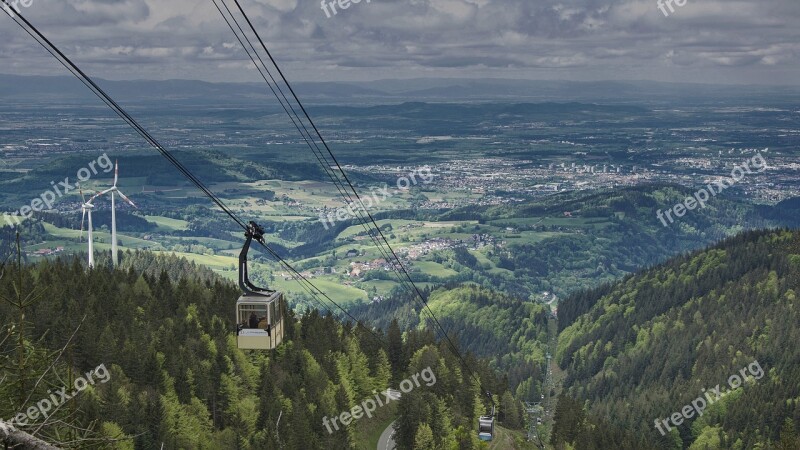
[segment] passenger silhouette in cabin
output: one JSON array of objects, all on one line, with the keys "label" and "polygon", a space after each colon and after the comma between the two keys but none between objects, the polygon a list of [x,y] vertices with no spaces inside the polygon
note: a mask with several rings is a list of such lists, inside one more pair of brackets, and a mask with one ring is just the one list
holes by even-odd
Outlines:
[{"label": "passenger silhouette in cabin", "polygon": [[271,335],[271,324],[267,322],[267,317],[265,314],[265,316],[261,318],[259,324],[258,328],[265,330],[270,337]]},{"label": "passenger silhouette in cabin", "polygon": [[254,329],[258,328],[259,322],[257,315],[254,312],[250,314],[249,321],[249,328]]}]

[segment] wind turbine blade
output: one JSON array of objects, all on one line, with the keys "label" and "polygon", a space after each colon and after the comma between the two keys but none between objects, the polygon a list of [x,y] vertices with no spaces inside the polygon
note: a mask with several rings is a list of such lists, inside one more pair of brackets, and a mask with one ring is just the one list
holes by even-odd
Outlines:
[{"label": "wind turbine blade", "polygon": [[134,202],[131,201],[128,197],[124,195],[121,191],[117,190],[118,195],[119,194],[122,199],[129,203],[133,207],[138,209]]},{"label": "wind turbine blade", "polygon": [[113,187],[116,187],[117,186],[118,176],[118,160],[115,160],[115,171],[114,178]]},{"label": "wind turbine blade", "polygon": [[86,203],[86,199],[82,191],[82,188],[78,184],[80,194],[84,203]]},{"label": "wind turbine blade", "polygon": [[88,203],[92,204],[93,201],[98,198],[109,193],[113,193],[114,188],[111,188],[101,192],[97,191],[95,195],[90,198]]}]

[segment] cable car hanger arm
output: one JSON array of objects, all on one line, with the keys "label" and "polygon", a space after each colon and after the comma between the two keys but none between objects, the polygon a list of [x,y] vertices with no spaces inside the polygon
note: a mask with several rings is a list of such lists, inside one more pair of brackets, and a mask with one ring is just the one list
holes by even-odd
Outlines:
[{"label": "cable car hanger arm", "polygon": [[253,221],[250,221],[245,232],[246,239],[239,257],[239,285],[241,290],[247,295],[256,295],[275,292],[275,291],[255,286],[249,279],[248,268],[248,261],[247,256],[253,239],[265,246],[264,237],[264,229]]}]

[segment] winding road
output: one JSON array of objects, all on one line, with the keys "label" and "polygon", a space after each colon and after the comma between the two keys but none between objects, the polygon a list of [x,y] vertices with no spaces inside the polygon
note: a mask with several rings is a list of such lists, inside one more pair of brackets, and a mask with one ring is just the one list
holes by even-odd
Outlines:
[{"label": "winding road", "polygon": [[395,443],[392,438],[394,434],[394,422],[392,422],[384,431],[381,435],[378,442],[377,450],[394,450],[396,447]]}]

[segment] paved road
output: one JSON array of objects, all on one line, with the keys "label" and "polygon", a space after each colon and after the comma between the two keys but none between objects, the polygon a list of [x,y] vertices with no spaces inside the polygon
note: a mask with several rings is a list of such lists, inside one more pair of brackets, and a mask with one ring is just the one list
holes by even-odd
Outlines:
[{"label": "paved road", "polygon": [[396,447],[395,443],[392,438],[394,434],[394,422],[392,422],[384,431],[379,439],[378,443],[377,450],[394,450]]}]

